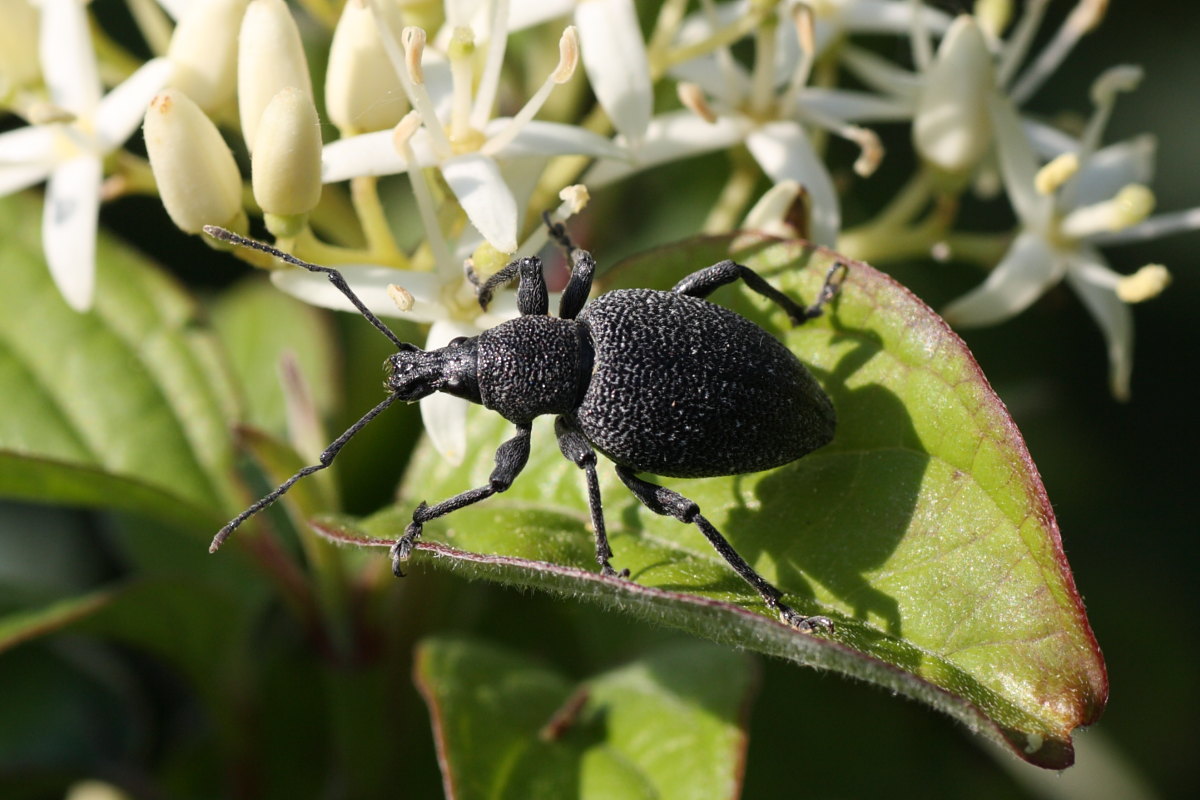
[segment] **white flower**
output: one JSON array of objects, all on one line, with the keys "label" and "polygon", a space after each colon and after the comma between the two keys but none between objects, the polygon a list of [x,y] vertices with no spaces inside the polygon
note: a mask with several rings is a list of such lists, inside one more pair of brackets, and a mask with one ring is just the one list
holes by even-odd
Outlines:
[{"label": "white flower", "polygon": [[[991,136],[985,106],[991,87],[1009,97],[1017,108],[1024,105],[1066,58],[1080,39],[1100,22],[1107,7],[1107,0],[1080,0],[1045,47],[1034,56],[1027,68],[1021,70],[1043,19],[1048,0],[1030,0],[1006,39],[1000,36],[1009,23],[1011,1],[977,3],[975,16],[962,16],[953,24],[935,58],[929,38],[937,29],[917,23],[912,30],[913,57],[917,68],[916,73],[900,68],[865,49],[847,43],[838,54],[842,64],[867,85],[911,107],[914,118],[914,139],[920,155],[945,171],[966,173],[976,166],[989,147]],[[1038,154],[1062,152],[1069,140],[1059,130],[1033,119],[1022,120]]]},{"label": "white flower", "polygon": [[[323,155],[323,181],[329,183],[360,176],[407,173],[411,164],[437,167],[472,225],[501,254],[517,250],[518,203],[501,168],[503,162],[521,158],[573,154],[619,156],[622,152],[606,139],[576,126],[531,120],[555,86],[568,80],[579,60],[575,29],[568,27],[560,40],[560,63],[515,117],[491,119],[506,38],[504,20],[497,14],[484,72],[476,90],[469,59],[474,43],[469,27],[459,26],[444,55],[426,49],[424,30],[407,27],[400,38],[394,35],[377,3],[372,3],[385,45],[421,127],[411,135],[412,162],[401,151],[391,130],[349,137],[326,146]],[[440,238],[440,233],[426,229],[431,237]]]},{"label": "white flower", "polygon": [[[859,92],[808,87],[807,81],[817,50],[811,14],[807,6],[784,7],[781,3],[776,18],[754,28],[755,58],[752,72],[744,69],[724,47],[673,67],[672,74],[682,79],[679,96],[690,111],[671,112],[653,118],[641,144],[631,147],[632,163],[600,162],[584,180],[595,188],[658,164],[744,143],[760,167],[774,183],[793,181],[804,187],[811,204],[809,238],[821,244],[833,245],[840,226],[840,208],[833,182],[824,164],[811,143],[805,126],[823,128],[853,141],[863,149],[855,168],[862,175],[871,174],[883,154],[875,134],[852,123],[857,121],[904,119],[912,113],[906,104]],[[712,37],[750,12],[747,2],[717,6],[711,19],[701,15],[681,27],[678,43],[683,46]]]},{"label": "white flower", "polygon": [[50,103],[28,127],[0,134],[0,194],[8,194],[46,180],[47,184],[43,226],[43,248],[52,275],[68,305],[81,312],[90,309],[94,289],[95,245],[104,157],[119,148],[136,130],[151,99],[171,79],[171,63],[163,59],[150,60],[124,82],[103,96],[84,6],[79,0],[42,0],[39,49],[42,69]]},{"label": "white flower", "polygon": [[1147,185],[1153,176],[1154,140],[1147,135],[1103,148],[1097,146],[1117,90],[1131,88],[1138,74],[1130,68],[1115,68],[1101,77],[1093,91],[1098,107],[1081,142],[1041,169],[1034,149],[1010,100],[996,96],[989,102],[1003,182],[1021,226],[1011,248],[981,286],[949,305],[943,315],[957,326],[981,326],[1001,322],[1024,310],[1049,288],[1065,278],[1100,326],[1108,345],[1111,390],[1118,399],[1128,398],[1132,361],[1132,317],[1127,303],[1148,299],[1167,286],[1166,270],[1154,264],[1131,276],[1121,276],[1109,267],[1098,246],[1140,240],[1200,227],[1200,209],[1147,219],[1155,201]]},{"label": "white flower", "polygon": [[469,25],[477,42],[482,44],[491,41],[492,28],[498,20],[507,19],[506,35],[552,20],[571,16],[578,31],[583,66],[598,102],[616,129],[628,141],[637,143],[645,132],[652,113],[653,92],[646,48],[638,21],[633,0],[520,0],[495,0],[476,3],[446,0],[447,24],[435,39],[444,48],[453,27]]}]

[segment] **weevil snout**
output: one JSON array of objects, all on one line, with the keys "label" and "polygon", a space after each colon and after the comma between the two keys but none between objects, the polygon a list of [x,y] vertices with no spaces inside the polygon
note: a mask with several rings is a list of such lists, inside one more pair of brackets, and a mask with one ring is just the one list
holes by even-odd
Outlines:
[{"label": "weevil snout", "polygon": [[384,384],[387,391],[408,402],[419,400],[437,391],[441,391],[478,402],[477,374],[477,339],[461,337],[452,341],[444,347],[426,351],[418,349],[404,350],[388,357],[384,364],[386,376]]}]

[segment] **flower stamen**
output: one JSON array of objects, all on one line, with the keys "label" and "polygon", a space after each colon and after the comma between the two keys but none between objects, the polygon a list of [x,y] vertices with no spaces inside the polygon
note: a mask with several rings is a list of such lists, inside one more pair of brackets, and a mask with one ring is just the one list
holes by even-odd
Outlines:
[{"label": "flower stamen", "polygon": [[1143,302],[1158,296],[1168,287],[1172,280],[1172,276],[1166,267],[1160,264],[1149,264],[1142,267],[1134,274],[1121,277],[1116,286],[1116,292],[1119,299],[1130,304]]},{"label": "flower stamen", "polygon": [[1040,195],[1051,195],[1078,172],[1080,167],[1080,161],[1078,155],[1072,152],[1059,155],[1040,169],[1037,173],[1034,180],[1035,188]]},{"label": "flower stamen", "polygon": [[542,85],[503,129],[486,143],[480,151],[486,155],[493,155],[509,144],[542,107],[555,87],[564,83],[572,77],[579,61],[579,49],[577,32],[575,26],[567,26],[559,40],[560,59],[556,67],[545,80]]}]

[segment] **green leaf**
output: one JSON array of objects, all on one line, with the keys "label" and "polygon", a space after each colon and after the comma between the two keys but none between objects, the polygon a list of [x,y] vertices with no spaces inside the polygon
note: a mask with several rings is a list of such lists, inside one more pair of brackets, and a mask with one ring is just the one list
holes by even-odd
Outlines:
[{"label": "green leaf", "polygon": [[88,594],[59,600],[42,607],[25,610],[0,617],[0,653],[26,642],[53,633],[87,618],[106,607],[113,600],[114,592],[103,590]]},{"label": "green leaf", "polygon": [[244,408],[243,422],[281,437],[288,433],[283,381],[280,374],[280,363],[285,353],[293,358],[312,396],[320,419],[326,419],[333,404],[337,370],[330,320],[326,314],[279,291],[264,280],[247,280],[220,295],[211,310],[213,324],[236,378]]},{"label": "green leaf", "polygon": [[753,682],[752,662],[745,656],[696,641],[666,646],[624,666],[576,684],[530,658],[465,638],[432,638],[419,644],[414,678],[429,706],[447,795],[458,800],[481,798],[571,797],[590,798],[733,798],[741,793],[741,757],[747,741],[741,723]]},{"label": "green leaf", "polygon": [[0,256],[6,287],[0,294],[0,386],[4,386],[4,414],[0,416],[0,494],[44,502],[100,506],[148,514],[190,528],[210,529],[225,509],[237,504],[231,481],[232,448],[229,431],[236,403],[212,337],[199,326],[195,305],[170,279],[128,249],[102,237],[98,243],[95,308],[85,315],[74,312],[62,301],[43,261],[39,240],[41,210],[30,194],[0,198]]},{"label": "green leaf", "polygon": [[[465,574],[590,599],[717,640],[845,673],[929,703],[1042,767],[1061,768],[1072,763],[1071,731],[1097,720],[1107,697],[1106,671],[1067,564],[1051,507],[1018,430],[960,339],[933,312],[899,284],[864,264],[851,262],[849,277],[827,315],[792,330],[780,311],[741,286],[724,288],[711,298],[752,318],[780,337],[812,370],[832,398],[840,419],[834,443],[785,467],[750,475],[664,483],[691,498],[751,564],[783,590],[799,612],[833,617],[838,629],[830,636],[800,635],[774,620],[695,529],[642,509],[608,469],[602,469],[601,486],[617,569],[631,569],[630,582],[603,578],[596,573],[582,472],[560,457],[548,420],[537,421],[530,464],[508,492],[428,525],[413,563],[458,569]],[[613,272],[603,286],[669,287],[686,273],[729,256],[750,265],[796,299],[811,301],[838,255],[800,243],[702,238],[634,257]],[[412,462],[402,504],[363,523],[362,530],[385,541],[401,534],[417,500],[434,502],[487,481],[497,444],[512,435],[512,425],[480,409],[471,418],[472,454],[460,469],[445,464],[426,446]]]}]

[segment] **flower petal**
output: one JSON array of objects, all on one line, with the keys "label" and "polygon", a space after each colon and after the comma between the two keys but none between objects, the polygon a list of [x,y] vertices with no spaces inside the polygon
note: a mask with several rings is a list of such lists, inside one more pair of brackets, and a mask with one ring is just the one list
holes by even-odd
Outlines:
[{"label": "flower petal", "polygon": [[85,5],[79,0],[44,0],[41,4],[40,57],[44,79],[52,103],[80,117],[90,117],[100,100],[102,90],[98,73],[96,59],[90,35]]},{"label": "flower petal", "polygon": [[[512,141],[494,154],[498,160],[516,157],[531,156],[584,155],[622,160],[628,160],[630,156],[626,150],[609,139],[578,126],[545,121],[532,120],[524,124]],[[510,121],[506,118],[498,118],[490,121],[484,134],[489,137],[503,129]]]},{"label": "flower petal", "polygon": [[[418,322],[431,322],[447,318],[448,313],[442,304],[442,283],[434,273],[399,270],[382,266],[354,264],[337,266],[355,293],[374,314],[383,317],[396,317]],[[326,308],[357,313],[356,309],[345,296],[332,285],[325,275],[309,272],[302,269],[282,269],[271,271],[271,280],[279,289],[309,304]],[[400,285],[413,296],[414,304],[410,310],[401,312],[388,294],[387,286],[391,284]]]},{"label": "flower petal", "polygon": [[[403,157],[395,148],[393,130],[384,130],[344,138],[325,145],[322,151],[322,183],[332,183],[347,180],[354,177],[377,176],[404,173],[409,168]],[[420,162],[422,159],[422,151],[416,150],[415,140],[422,134],[423,130],[416,133],[410,142]],[[426,146],[424,156],[431,159],[431,152]]]},{"label": "flower petal", "polygon": [[799,95],[798,104],[803,109],[811,109],[828,118],[834,118],[846,122],[872,122],[901,121],[909,119],[913,116],[913,104],[908,100],[889,98],[858,91],[810,87],[802,90]]},{"label": "flower petal", "polygon": [[143,65],[128,78],[108,93],[101,101],[96,111],[95,122],[96,134],[103,152],[108,152],[122,145],[133,133],[141,123],[152,99],[170,81],[174,68],[167,58],[156,58]]},{"label": "flower petal", "polygon": [[746,139],[747,147],[764,172],[776,183],[791,180],[798,182],[809,195],[811,213],[809,238],[817,244],[831,246],[835,244],[840,225],[840,209],[837,194],[825,165],[813,149],[803,129],[799,124],[787,120],[767,124],[749,134]]},{"label": "flower petal", "polygon": [[464,399],[440,392],[436,392],[421,399],[419,403],[423,424],[433,446],[447,462],[454,466],[460,465],[465,457],[466,443],[466,417],[470,402]]},{"label": "flower petal", "polygon": [[731,60],[725,64],[714,54],[707,54],[673,66],[668,73],[677,80],[696,84],[708,95],[727,107],[736,107],[749,92],[751,84],[749,73],[739,64]]},{"label": "flower petal", "polygon": [[637,143],[646,132],[652,113],[653,99],[649,67],[644,42],[632,0],[585,0],[577,5],[575,16],[580,42],[580,54],[592,88],[598,100],[619,132],[631,143]]},{"label": "flower petal", "polygon": [[1048,161],[1064,153],[1071,152],[1079,152],[1081,148],[1080,142],[1075,138],[1055,127],[1029,118],[1022,118],[1021,123],[1025,134],[1032,146],[1038,157]]},{"label": "flower petal", "polygon": [[1143,135],[1100,149],[1084,160],[1073,180],[1064,188],[1063,205],[1069,208],[1091,205],[1112,199],[1120,190],[1131,184],[1148,184],[1152,182],[1155,167],[1156,141],[1153,135]]},{"label": "flower petal", "polygon": [[441,172],[472,224],[497,251],[511,254],[517,247],[518,212],[515,199],[502,177],[497,164],[493,159],[478,153],[471,153],[449,159],[441,165]]},{"label": "flower petal", "polygon": [[[744,136],[748,124],[741,116],[721,116],[714,124],[701,119],[691,112],[684,110],[656,116],[649,126],[641,142],[631,149],[633,161],[603,160],[594,165],[581,181],[590,188],[598,188],[657,165],[729,147]],[[618,143],[625,141],[618,136]]]},{"label": "flower petal", "polygon": [[33,164],[22,164],[0,165],[0,196],[4,196],[45,181],[53,168],[53,165],[37,163]]},{"label": "flower petal", "polygon": [[1037,234],[1025,232],[1018,236],[1006,256],[993,270],[983,284],[950,304],[942,313],[945,320],[958,327],[977,327],[1000,323],[1023,311],[1063,276],[1064,262]]},{"label": "flower petal", "polygon": [[833,4],[834,9],[831,14],[820,17],[818,21],[831,21],[850,32],[858,33],[907,35],[912,31],[915,18],[914,9],[920,14],[923,27],[930,33],[943,33],[952,22],[952,17],[946,13],[922,3],[898,2],[891,0],[855,0],[855,2]]},{"label": "flower petal", "polygon": [[867,87],[895,96],[899,100],[914,104],[923,84],[921,76],[899,67],[869,50],[846,44],[839,53],[841,65],[845,67]]},{"label": "flower petal", "polygon": [[43,216],[43,249],[51,274],[64,298],[74,310],[82,312],[90,309],[94,292],[95,250],[99,204],[99,190],[102,177],[101,159],[88,155],[71,159],[57,166],[49,177]]},{"label": "flower petal", "polygon": [[1106,340],[1110,367],[1110,390],[1118,400],[1129,400],[1132,366],[1133,328],[1132,313],[1127,304],[1118,298],[1113,288],[1114,278],[1118,277],[1107,265],[1098,251],[1085,247],[1078,252],[1067,272],[1067,279],[1101,329]]},{"label": "flower petal", "polygon": [[994,93],[989,102],[989,111],[992,119],[994,136],[1003,183],[1017,215],[1026,226],[1037,228],[1045,226],[1053,209],[1052,197],[1037,194],[1035,187],[1035,181],[1038,165],[1033,149],[1016,112],[1009,100]]},{"label": "flower petal", "polygon": [[190,6],[194,4],[194,0],[157,0],[160,6],[162,6],[172,18],[177,20],[185,14]]},{"label": "flower petal", "polygon": [[52,126],[27,126],[0,134],[0,197],[46,180],[54,166],[55,146],[55,132]]}]

